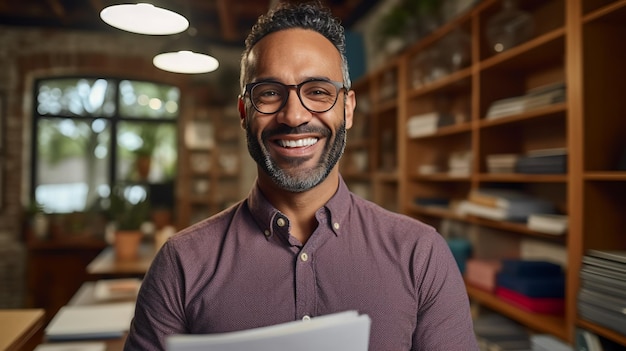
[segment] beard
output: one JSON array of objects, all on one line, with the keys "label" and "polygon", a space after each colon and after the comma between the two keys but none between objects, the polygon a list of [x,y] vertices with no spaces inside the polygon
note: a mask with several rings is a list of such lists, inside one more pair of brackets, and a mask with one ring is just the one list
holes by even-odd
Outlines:
[{"label": "beard", "polygon": [[[251,156],[257,164],[273,181],[279,188],[292,192],[302,192],[312,189],[326,179],[341,157],[345,149],[347,132],[346,127],[345,115],[333,139],[332,131],[327,128],[304,125],[293,128],[283,125],[271,130],[264,131],[261,135],[261,140],[257,139],[250,127],[250,123],[246,122],[246,132],[247,146]],[[319,160],[315,166],[306,168],[298,167],[310,159],[300,157],[287,159],[289,168],[281,168],[271,156],[265,143],[269,136],[280,134],[298,134],[300,133],[317,133],[329,140],[325,146]]]}]

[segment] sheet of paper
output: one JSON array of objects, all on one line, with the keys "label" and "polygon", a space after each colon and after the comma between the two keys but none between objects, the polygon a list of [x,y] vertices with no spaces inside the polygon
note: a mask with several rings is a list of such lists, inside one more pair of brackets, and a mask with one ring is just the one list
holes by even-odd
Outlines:
[{"label": "sheet of paper", "polygon": [[329,351],[337,350],[346,351],[367,351],[369,344],[369,336],[371,321],[368,315],[360,315],[355,311],[347,311],[313,318],[308,321],[296,321],[265,327],[227,333],[200,335],[176,335],[168,338],[167,351],[199,351],[203,350],[222,351],[237,351],[244,350],[267,351],[283,350],[316,351],[322,350]]}]

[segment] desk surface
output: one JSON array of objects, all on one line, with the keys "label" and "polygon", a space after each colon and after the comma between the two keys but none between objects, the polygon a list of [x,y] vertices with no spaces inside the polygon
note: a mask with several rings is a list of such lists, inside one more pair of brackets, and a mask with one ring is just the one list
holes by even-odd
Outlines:
[{"label": "desk surface", "polygon": [[[121,300],[118,299],[114,301],[99,300],[96,296],[95,293],[98,282],[89,281],[84,283],[68,303],[67,306],[79,306],[102,305],[112,302],[129,301],[134,301],[135,297],[131,297]],[[125,341],[126,335],[122,336],[124,337],[101,340],[96,339],[94,340],[82,340],[61,342],[61,344],[92,343],[103,343],[106,351],[122,351]],[[58,345],[58,342],[49,342],[44,345]]]},{"label": "desk surface", "polygon": [[143,244],[140,248],[138,258],[134,260],[123,261],[117,259],[113,247],[108,247],[99,254],[86,268],[88,274],[95,275],[103,277],[108,276],[112,277],[131,276],[143,276],[147,271],[156,253],[154,245],[148,244]]},{"label": "desk surface", "polygon": [[[43,326],[45,313],[43,309],[17,309],[13,310],[3,309],[0,312],[0,324],[3,328],[0,328],[0,350],[22,350],[25,345],[29,343],[30,339],[36,335],[40,331]],[[41,340],[36,341],[40,342]]]}]

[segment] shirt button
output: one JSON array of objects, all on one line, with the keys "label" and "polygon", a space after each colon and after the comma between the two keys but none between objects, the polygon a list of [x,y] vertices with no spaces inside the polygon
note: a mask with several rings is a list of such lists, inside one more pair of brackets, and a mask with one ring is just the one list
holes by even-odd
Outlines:
[{"label": "shirt button", "polygon": [[333,225],[334,228],[338,230],[340,226],[339,223],[335,222]]},{"label": "shirt button", "polygon": [[267,237],[271,236],[269,235],[271,234],[269,230],[265,230],[264,233],[265,236]]},{"label": "shirt button", "polygon": [[310,321],[311,319],[311,317],[307,315],[306,315],[301,319],[304,321]]},{"label": "shirt button", "polygon": [[300,255],[300,259],[304,262],[308,261],[309,257],[307,253],[303,253]]},{"label": "shirt button", "polygon": [[284,227],[286,223],[286,222],[283,218],[278,218],[276,224],[280,227]]}]

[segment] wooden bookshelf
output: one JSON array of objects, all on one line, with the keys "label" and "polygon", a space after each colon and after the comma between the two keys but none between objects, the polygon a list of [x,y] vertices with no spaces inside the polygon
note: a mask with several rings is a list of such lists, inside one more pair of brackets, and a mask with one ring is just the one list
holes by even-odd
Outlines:
[{"label": "wooden bookshelf", "polygon": [[[497,230],[501,239],[517,242],[526,238],[560,247],[566,252],[566,303],[564,315],[556,317],[529,313],[500,300],[494,295],[468,285],[467,290],[471,300],[505,315],[538,332],[551,334],[573,344],[575,329],[580,326],[626,347],[626,336],[580,318],[577,312],[577,297],[582,257],[588,249],[626,249],[623,231],[626,226],[626,170],[618,168],[618,161],[626,151],[626,107],[621,96],[626,89],[626,47],[618,45],[626,36],[626,0],[532,0],[519,2],[519,6],[533,16],[535,30],[531,38],[504,52],[494,53],[488,46],[485,37],[485,24],[502,6],[502,0],[483,0],[468,12],[445,24],[357,82],[357,98],[366,93],[372,104],[363,114],[368,120],[370,129],[364,138],[372,139],[368,147],[370,167],[361,173],[360,181],[374,188],[372,199],[389,207],[390,198],[395,198],[399,211],[437,227],[445,220],[457,221],[473,227]],[[562,213],[569,215],[570,223],[568,232],[559,236],[537,233],[518,223],[493,221],[470,216],[460,216],[451,209],[415,205],[416,197],[441,197],[457,200],[465,199],[470,191],[484,186],[509,186],[551,200]],[[459,29],[467,32],[471,41],[471,62],[425,84],[416,84],[413,75],[416,56],[432,48]],[[567,166],[565,174],[505,174],[489,173],[485,156],[497,153],[522,153],[543,148],[564,148],[567,152]],[[566,101],[493,120],[485,118],[490,106],[495,100],[522,95],[530,89],[558,82],[566,82]],[[407,121],[413,116],[441,109],[441,101],[445,101],[445,112],[460,116],[455,124],[438,128],[434,133],[414,138],[407,136]],[[452,176],[446,171],[445,161],[453,154],[468,151],[473,155],[468,175]],[[384,128],[395,128],[397,158],[391,170],[383,155]],[[396,91],[391,99],[380,99],[389,71],[396,79]],[[440,167],[429,173],[422,173],[419,167],[437,163]],[[480,246],[486,244],[479,240],[472,244]]]}]

